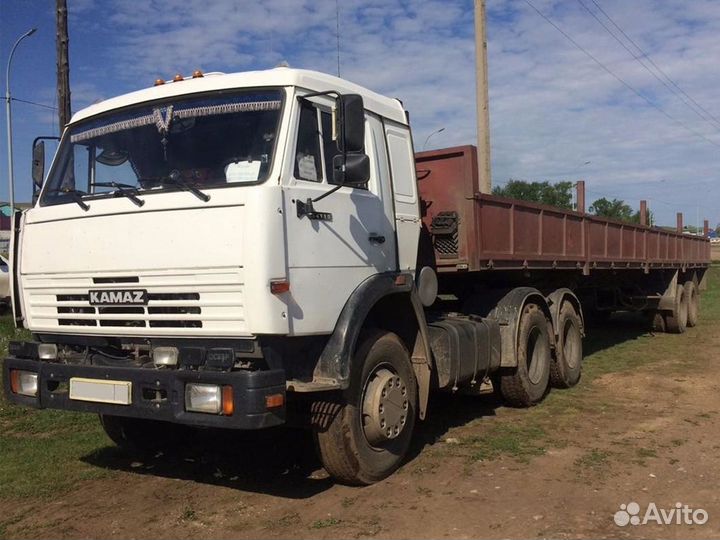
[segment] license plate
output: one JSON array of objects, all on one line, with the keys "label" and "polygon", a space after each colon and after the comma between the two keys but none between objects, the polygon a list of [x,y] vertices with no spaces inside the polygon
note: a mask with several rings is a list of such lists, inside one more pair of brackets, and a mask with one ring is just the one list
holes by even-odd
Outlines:
[{"label": "license plate", "polygon": [[131,395],[132,385],[131,381],[120,381],[80,378],[71,378],[69,382],[69,397],[73,400],[113,404],[126,405],[131,404],[132,394]]}]

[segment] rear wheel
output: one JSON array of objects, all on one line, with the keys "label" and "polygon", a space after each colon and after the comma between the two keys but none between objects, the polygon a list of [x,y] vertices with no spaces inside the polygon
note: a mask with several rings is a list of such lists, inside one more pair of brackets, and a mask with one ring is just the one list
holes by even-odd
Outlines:
[{"label": "rear wheel", "polygon": [[692,327],[696,326],[698,322],[699,316],[700,301],[698,288],[694,281],[686,281],[684,285],[684,292],[688,306],[687,313],[687,326]]},{"label": "rear wheel", "polygon": [[565,302],[561,308],[558,320],[558,339],[555,356],[551,362],[550,379],[552,386],[560,388],[569,388],[577,384],[581,375],[583,352],[581,321],[573,305],[569,302]]},{"label": "rear wheel", "polygon": [[327,472],[340,482],[357,485],[371,484],[388,476],[398,468],[406,454],[410,443],[417,413],[417,384],[407,349],[396,334],[379,330],[373,330],[365,333],[355,354],[350,376],[350,385],[333,403],[315,402],[313,410],[335,410],[325,426],[317,427],[315,435],[319,456]]},{"label": "rear wheel", "polygon": [[517,351],[517,367],[500,373],[500,389],[503,397],[509,404],[519,407],[527,407],[533,405],[542,400],[546,393],[548,386],[550,373],[551,354],[547,320],[539,305],[530,303],[523,308],[519,325]]},{"label": "rear wheel", "polygon": [[688,317],[688,307],[687,298],[685,293],[685,289],[683,285],[678,285],[676,289],[675,301],[672,311],[666,315],[665,320],[667,331],[673,333],[684,333],[687,327]]}]

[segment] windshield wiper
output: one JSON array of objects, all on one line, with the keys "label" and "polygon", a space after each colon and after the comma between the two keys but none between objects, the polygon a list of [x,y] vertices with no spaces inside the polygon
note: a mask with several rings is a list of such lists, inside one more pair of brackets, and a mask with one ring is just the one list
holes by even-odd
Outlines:
[{"label": "windshield wiper", "polygon": [[126,197],[139,207],[142,207],[146,202],[137,196],[138,191],[134,186],[127,184],[111,181],[109,182],[97,182],[89,184],[94,187],[102,187],[115,188],[114,196],[122,196]]},{"label": "windshield wiper", "polygon": [[60,189],[52,189],[47,192],[52,193],[65,194],[70,196],[74,202],[76,202],[84,211],[88,211],[91,207],[85,203],[82,198],[84,196],[88,194],[84,192],[77,190],[73,188],[64,188]]},{"label": "windshield wiper", "polygon": [[179,171],[173,170],[168,177],[164,177],[159,181],[163,184],[167,184],[174,185],[193,194],[204,202],[208,202],[210,200],[210,196],[206,194],[196,187],[188,183],[182,177]]}]

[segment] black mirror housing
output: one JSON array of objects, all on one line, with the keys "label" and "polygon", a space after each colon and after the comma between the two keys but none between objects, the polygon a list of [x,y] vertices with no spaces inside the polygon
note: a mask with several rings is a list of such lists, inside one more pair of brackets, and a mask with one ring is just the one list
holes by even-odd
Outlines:
[{"label": "black mirror housing", "polygon": [[357,94],[344,94],[337,97],[337,118],[339,126],[337,144],[340,152],[347,153],[364,152],[365,116],[363,98]]},{"label": "black mirror housing", "polygon": [[333,158],[333,177],[334,183],[350,187],[365,187],[370,177],[370,161],[368,156],[363,153],[353,153],[355,154],[338,155]]},{"label": "black mirror housing", "polygon": [[41,188],[44,178],[45,156],[45,148],[44,141],[40,140],[33,146],[32,155],[32,177],[34,185],[37,189]]}]

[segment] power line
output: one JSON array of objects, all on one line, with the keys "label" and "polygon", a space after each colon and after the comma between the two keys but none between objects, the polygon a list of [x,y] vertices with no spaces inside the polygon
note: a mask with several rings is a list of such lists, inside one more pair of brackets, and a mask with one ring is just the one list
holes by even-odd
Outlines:
[{"label": "power line", "polygon": [[[698,109],[698,105],[694,106],[675,88],[679,88],[671,79],[660,70],[654,62],[651,64],[664,75],[666,79],[676,87],[671,86],[654,71],[650,69],[643,59],[643,55],[650,60],[647,54],[630,40],[640,52],[641,56],[637,54],[632,50],[591,10],[587,6],[582,0],[577,0],[580,5],[603,27],[607,33],[613,37],[643,68],[662,84],[685,105],[702,119],[708,122],[716,128],[720,127],[720,122],[714,121],[713,117],[707,113],[704,114],[702,108]],[[616,28],[628,39],[630,39],[627,35],[600,7],[595,0],[591,0],[597,6]]]},{"label": "power line", "polygon": [[530,0],[525,0],[526,3],[547,22],[552,26],[577,48],[592,60],[600,67],[619,82],[670,120],[682,127],[691,133],[703,139],[707,142],[719,148],[720,145],[676,118],[668,113],[661,107],[653,102],[615,73],[588,51],[531,3]]},{"label": "power line", "polygon": [[11,97],[11,101],[15,101],[27,104],[29,104],[52,110],[57,110],[57,108],[55,107],[44,104],[39,103],[27,100],[19,99],[20,98]]},{"label": "power line", "polygon": [[660,73],[680,92],[685,96],[711,119],[720,124],[720,121],[701,105],[684,90],[658,66],[652,59],[649,54],[642,49],[608,14],[597,2],[596,0],[591,0],[598,9],[622,34],[657,70]]}]

